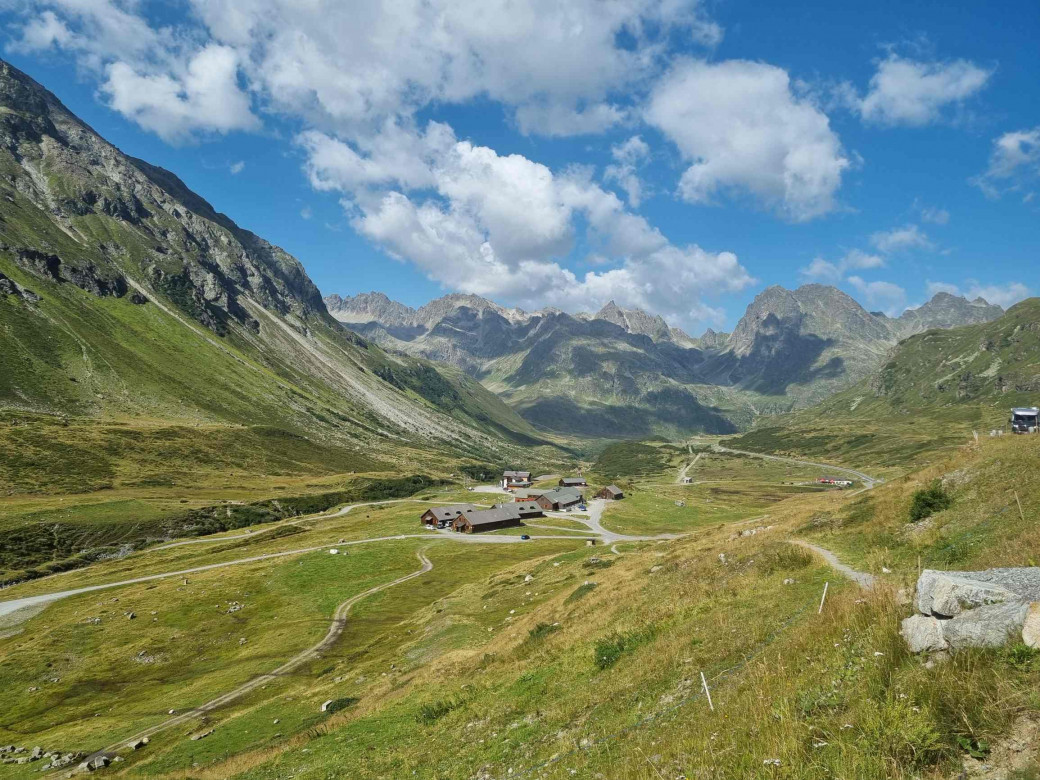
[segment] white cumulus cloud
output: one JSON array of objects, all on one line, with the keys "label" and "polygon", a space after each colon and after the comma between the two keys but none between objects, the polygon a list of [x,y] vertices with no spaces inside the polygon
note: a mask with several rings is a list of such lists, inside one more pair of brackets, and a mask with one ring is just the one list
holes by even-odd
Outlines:
[{"label": "white cumulus cloud", "polygon": [[854,270],[865,270],[881,268],[886,265],[884,259],[878,255],[856,250],[850,250],[845,256],[835,262],[828,261],[820,257],[814,258],[810,264],[799,271],[800,275],[808,280],[824,282],[835,284],[843,280],[847,271]]},{"label": "white cumulus cloud", "polygon": [[826,115],[809,97],[796,95],[786,70],[763,63],[740,60],[712,63],[684,58],[653,88],[644,118],[670,138],[690,163],[679,182],[679,194],[692,203],[710,203],[722,194],[748,195],[792,221],[805,221],[833,210],[843,171],[851,165]]},{"label": "white cumulus cloud", "polygon": [[904,226],[885,231],[876,232],[871,235],[870,242],[875,248],[885,253],[892,253],[910,249],[929,248],[933,245],[925,232],[917,225],[912,223]]},{"label": "white cumulus cloud", "polygon": [[862,298],[870,310],[880,310],[890,316],[898,316],[907,308],[907,297],[905,289],[895,283],[884,281],[872,281],[868,282],[858,276],[850,276],[847,281]]},{"label": "white cumulus cloud", "polygon": [[879,62],[865,95],[859,97],[850,91],[849,99],[853,107],[866,121],[883,125],[923,126],[941,118],[943,109],[948,106],[961,104],[984,88],[993,74],[992,70],[963,59],[941,62],[919,62],[892,54]]},{"label": "white cumulus cloud", "polygon": [[[999,197],[1004,191],[1020,189],[1028,182],[1040,177],[1040,126],[1031,129],[1008,132],[995,139],[987,170],[981,175],[972,180],[988,197]],[[1032,198],[1027,195],[1029,203]]]},{"label": "white cumulus cloud", "polygon": [[[315,188],[342,192],[354,228],[394,256],[415,264],[423,273],[448,288],[503,299],[532,309],[550,305],[573,311],[598,307],[613,297],[621,305],[645,308],[685,324],[718,317],[708,300],[719,293],[739,291],[754,281],[732,253],[707,251],[695,245],[675,246],[641,216],[631,213],[614,193],[603,189],[579,169],[560,173],[520,155],[500,155],[490,148],[457,139],[449,126],[431,122],[422,130],[399,127],[385,138],[357,148],[344,140],[314,131],[300,135],[299,142],[308,154],[308,173]],[[582,246],[614,267],[579,274],[561,265],[580,237]],[[399,150],[409,149],[411,163],[402,165]]]},{"label": "white cumulus cloud", "polygon": [[626,194],[629,204],[635,208],[639,207],[643,194],[643,186],[637,169],[646,161],[650,154],[650,147],[637,135],[630,138],[623,143],[612,146],[611,151],[614,162],[606,167],[603,180],[616,183]]},{"label": "white cumulus cloud", "polygon": [[927,288],[929,295],[934,295],[940,292],[945,292],[955,295],[963,296],[971,300],[981,297],[990,303],[999,305],[1006,309],[1031,295],[1031,289],[1021,282],[1013,281],[1002,284],[985,284],[973,279],[968,279],[961,285],[945,282],[927,282]]}]

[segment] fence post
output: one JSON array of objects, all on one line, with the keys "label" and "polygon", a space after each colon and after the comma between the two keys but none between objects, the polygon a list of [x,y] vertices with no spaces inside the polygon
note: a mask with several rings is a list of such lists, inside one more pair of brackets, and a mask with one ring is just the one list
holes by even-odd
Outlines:
[{"label": "fence post", "polygon": [[821,599],[820,605],[818,610],[818,614],[822,614],[822,611],[827,594],[829,584],[828,580],[825,585]]}]

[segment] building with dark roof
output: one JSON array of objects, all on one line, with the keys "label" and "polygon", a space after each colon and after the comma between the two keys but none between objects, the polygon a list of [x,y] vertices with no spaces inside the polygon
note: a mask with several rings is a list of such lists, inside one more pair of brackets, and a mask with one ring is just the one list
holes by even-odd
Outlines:
[{"label": "building with dark roof", "polygon": [[521,526],[521,516],[514,504],[506,504],[490,509],[465,511],[453,521],[452,527],[455,532],[472,533],[495,530],[502,528],[517,527]]},{"label": "building with dark roof", "polygon": [[496,504],[491,508],[510,507],[514,509],[518,512],[521,519],[544,517],[544,510],[536,501],[530,500],[519,500],[511,504]]},{"label": "building with dark roof", "polygon": [[615,485],[608,485],[596,493],[596,497],[598,498],[610,500],[619,500],[624,498],[623,491]]},{"label": "building with dark roof", "polygon": [[454,505],[432,506],[420,515],[420,520],[423,525],[438,527],[444,527],[450,524],[464,512],[472,510],[476,507],[470,504],[458,504]]},{"label": "building with dark roof", "polygon": [[559,480],[559,487],[583,487],[587,486],[587,480],[583,477],[564,477]]},{"label": "building with dark roof", "polygon": [[582,503],[584,499],[582,492],[576,488],[570,487],[558,487],[541,494],[534,499],[543,510],[548,511],[556,511],[568,508]]},{"label": "building with dark roof", "polygon": [[502,472],[501,487],[504,489],[520,487],[528,487],[532,484],[530,471],[507,471]]}]

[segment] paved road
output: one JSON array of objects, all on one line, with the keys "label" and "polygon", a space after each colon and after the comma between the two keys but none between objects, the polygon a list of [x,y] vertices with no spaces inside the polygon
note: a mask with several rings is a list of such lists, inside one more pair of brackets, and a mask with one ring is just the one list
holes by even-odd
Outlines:
[{"label": "paved road", "polygon": [[820,546],[801,540],[789,540],[791,543],[813,551],[823,557],[830,566],[865,589],[872,589],[876,582],[875,576],[869,573],[856,570],[841,562],[834,553]]},{"label": "paved road", "polygon": [[389,582],[374,587],[352,597],[337,607],[327,634],[320,642],[295,656],[271,672],[252,679],[240,686],[195,708],[179,714],[120,741],[94,754],[115,752],[135,741],[191,720],[229,703],[293,671],[301,665],[318,658],[338,640],[345,628],[348,614],[353,605],[369,596],[417,577],[431,570],[434,565],[421,550],[417,555],[421,563],[420,569]]},{"label": "paved road", "polygon": [[850,475],[861,481],[867,490],[884,481],[856,470],[843,467],[800,460],[786,457],[759,453],[728,448],[718,444],[713,444],[713,450],[725,453],[738,454],[762,459],[786,462],[798,465],[813,467]]}]

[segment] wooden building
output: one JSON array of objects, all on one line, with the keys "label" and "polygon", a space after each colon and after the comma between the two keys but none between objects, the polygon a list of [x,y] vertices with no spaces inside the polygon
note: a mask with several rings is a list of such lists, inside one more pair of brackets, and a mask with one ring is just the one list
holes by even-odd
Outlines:
[{"label": "wooden building", "polygon": [[558,487],[544,493],[536,497],[535,500],[542,509],[546,511],[557,511],[569,508],[577,505],[583,503],[584,497],[580,490],[576,488],[566,487]]},{"label": "wooden building", "polygon": [[583,487],[587,486],[587,480],[583,477],[564,477],[559,480],[559,487]]},{"label": "wooden building", "polygon": [[459,504],[455,505],[432,506],[422,513],[420,517],[421,523],[426,526],[442,528],[450,525],[464,512],[473,510],[474,506],[470,504]]},{"label": "wooden building", "polygon": [[495,530],[502,528],[517,527],[521,526],[521,517],[519,512],[512,503],[490,509],[482,510],[473,510],[464,512],[453,521],[452,527],[455,532],[472,533]]},{"label": "wooden building", "polygon": [[536,501],[528,500],[517,501],[512,504],[497,504],[491,508],[510,507],[514,509],[519,513],[521,520],[544,517],[544,510]]},{"label": "wooden building", "polygon": [[619,500],[625,497],[622,490],[615,485],[608,485],[597,492],[595,497],[610,500]]},{"label": "wooden building", "polygon": [[510,471],[508,470],[503,472],[500,484],[503,489],[520,488],[530,487],[532,483],[531,478],[531,473],[527,471]]}]

